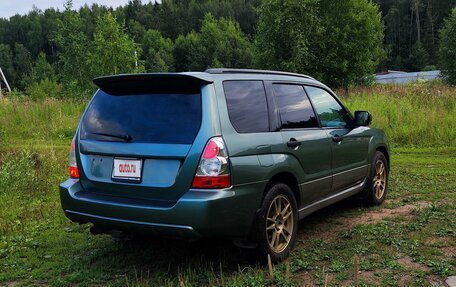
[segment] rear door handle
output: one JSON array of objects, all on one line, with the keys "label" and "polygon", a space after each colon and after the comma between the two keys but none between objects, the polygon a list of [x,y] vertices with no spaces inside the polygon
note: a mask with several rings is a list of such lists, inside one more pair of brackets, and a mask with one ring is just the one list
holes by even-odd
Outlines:
[{"label": "rear door handle", "polygon": [[300,146],[302,144],[299,140],[298,142],[295,138],[289,138],[291,139],[287,142],[287,146],[289,147],[293,147],[292,148]]},{"label": "rear door handle", "polygon": [[343,139],[343,137],[338,136],[340,135],[334,135],[336,136],[332,137],[332,140],[337,143],[341,142]]}]

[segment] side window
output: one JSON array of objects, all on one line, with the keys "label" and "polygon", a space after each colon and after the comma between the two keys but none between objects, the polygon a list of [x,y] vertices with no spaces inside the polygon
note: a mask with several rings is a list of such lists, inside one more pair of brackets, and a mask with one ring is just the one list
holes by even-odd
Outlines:
[{"label": "side window", "polygon": [[274,84],[274,93],[279,109],[281,121],[281,128],[285,129],[290,128],[309,128],[318,126],[315,114],[303,87],[299,85],[283,84]]},{"label": "side window", "polygon": [[224,81],[223,85],[228,108],[229,117],[232,124],[238,133],[246,133],[265,132],[269,131],[269,125],[268,108],[264,86],[262,81]]},{"label": "side window", "polygon": [[347,112],[332,95],[323,89],[314,87],[306,86],[306,90],[309,97],[312,102],[321,122],[322,127],[346,127],[349,119],[350,118]]}]

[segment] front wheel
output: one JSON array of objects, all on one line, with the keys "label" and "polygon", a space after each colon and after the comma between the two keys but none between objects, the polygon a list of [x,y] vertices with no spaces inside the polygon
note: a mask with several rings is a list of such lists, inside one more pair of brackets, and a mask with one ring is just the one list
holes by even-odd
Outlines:
[{"label": "front wheel", "polygon": [[281,183],[276,183],[269,188],[263,201],[259,216],[259,222],[257,234],[258,242],[258,247],[260,255],[263,259],[270,255],[272,262],[277,262],[281,261],[289,255],[296,238],[298,224],[298,216],[296,200],[291,189],[288,185]]},{"label": "front wheel", "polygon": [[372,165],[370,179],[367,186],[365,191],[367,195],[366,199],[368,204],[373,205],[379,205],[383,203],[386,197],[388,190],[388,180],[389,172],[387,159],[383,153],[377,151],[374,157]]}]

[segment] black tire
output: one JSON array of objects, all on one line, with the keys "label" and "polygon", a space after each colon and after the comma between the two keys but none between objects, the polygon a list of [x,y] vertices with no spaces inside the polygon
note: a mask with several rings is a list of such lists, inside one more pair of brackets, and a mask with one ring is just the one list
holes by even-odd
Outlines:
[{"label": "black tire", "polygon": [[[258,244],[257,249],[257,253],[260,257],[261,260],[266,260],[269,254],[273,263],[279,262],[288,257],[293,246],[296,238],[298,227],[298,213],[296,200],[290,187],[283,183],[275,183],[270,185],[263,200],[261,208],[258,214],[256,236],[256,240]],[[268,219],[268,213],[273,214],[277,211],[276,203],[280,204],[283,214],[276,217],[275,224],[272,220]],[[272,244],[273,231],[278,239],[276,251],[270,247],[270,240]],[[274,225],[274,230],[267,230],[268,224],[270,228]],[[291,214],[285,218],[283,215],[288,215],[291,211]],[[288,232],[290,228],[292,232]],[[290,205],[288,208],[288,202]]]},{"label": "black tire", "polygon": [[[385,156],[382,152],[378,151],[375,154],[372,162],[370,174],[364,190],[365,196],[365,202],[369,205],[381,205],[386,198],[388,191],[388,187],[389,169],[388,162]],[[378,167],[383,165],[384,178],[379,178],[378,173]],[[379,192],[379,187],[383,191]],[[381,181],[384,184],[380,184]]]}]

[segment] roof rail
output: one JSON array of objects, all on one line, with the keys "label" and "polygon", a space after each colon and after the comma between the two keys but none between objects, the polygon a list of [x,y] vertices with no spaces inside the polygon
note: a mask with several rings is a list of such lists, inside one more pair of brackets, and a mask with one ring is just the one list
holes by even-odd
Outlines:
[{"label": "roof rail", "polygon": [[277,71],[266,70],[244,69],[219,68],[210,68],[205,71],[206,73],[213,74],[255,74],[276,75],[291,76],[305,78],[315,80],[313,77],[306,75],[294,73]]}]

